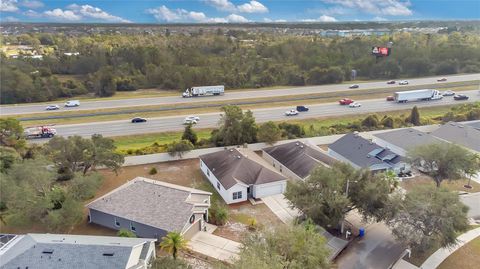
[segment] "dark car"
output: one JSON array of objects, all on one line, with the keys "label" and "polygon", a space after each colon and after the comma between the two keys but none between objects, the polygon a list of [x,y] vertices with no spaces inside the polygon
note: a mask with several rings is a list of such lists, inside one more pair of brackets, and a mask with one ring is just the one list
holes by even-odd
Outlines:
[{"label": "dark car", "polygon": [[439,82],[443,82],[447,81],[447,78],[441,78],[436,80]]},{"label": "dark car", "polygon": [[389,80],[391,81],[387,81],[387,84],[394,84],[397,82],[393,80]]},{"label": "dark car", "polygon": [[354,84],[349,87],[351,89],[359,88],[359,85],[358,84]]},{"label": "dark car", "polygon": [[148,121],[144,118],[136,117],[137,118],[133,118],[131,121],[131,123],[140,123]]},{"label": "dark car", "polygon": [[469,97],[463,94],[459,94],[454,96],[454,100],[468,100],[469,98]]},{"label": "dark car", "polygon": [[305,106],[297,106],[296,109],[298,112],[305,112],[309,111],[309,108]]}]

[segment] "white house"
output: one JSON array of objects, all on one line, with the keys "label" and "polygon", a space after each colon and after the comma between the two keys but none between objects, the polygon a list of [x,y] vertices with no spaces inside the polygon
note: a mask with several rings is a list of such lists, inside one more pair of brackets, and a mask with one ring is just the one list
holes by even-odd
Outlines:
[{"label": "white house", "polygon": [[225,149],[225,150],[200,156],[200,168],[204,174],[222,197],[227,204],[237,203],[252,198],[256,199],[276,194],[282,194],[286,189],[286,177],[276,172],[272,169],[267,168],[258,161],[258,156],[252,152],[249,154],[243,153],[236,149]]}]

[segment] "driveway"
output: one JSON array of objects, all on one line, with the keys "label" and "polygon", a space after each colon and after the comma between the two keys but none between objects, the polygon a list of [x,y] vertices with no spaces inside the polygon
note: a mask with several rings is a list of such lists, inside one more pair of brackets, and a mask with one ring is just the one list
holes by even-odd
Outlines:
[{"label": "driveway", "polygon": [[199,253],[216,259],[222,261],[229,262],[231,263],[234,259],[238,258],[238,254],[240,250],[241,244],[237,242],[220,237],[206,232],[200,231],[188,242],[189,247],[194,251]]},{"label": "driveway", "polygon": [[291,223],[299,214],[298,210],[297,210],[290,208],[288,200],[287,200],[283,194],[278,194],[276,195],[269,196],[267,197],[261,198],[267,206],[282,222],[287,223]]},{"label": "driveway", "polygon": [[382,223],[375,223],[367,226],[366,229],[365,236],[352,242],[337,258],[337,262],[338,268],[345,269],[383,269],[390,268],[400,257],[404,249],[402,246],[395,241],[390,231],[386,225]]},{"label": "driveway", "polygon": [[460,199],[463,203],[469,207],[468,216],[470,218],[472,218],[477,221],[480,221],[480,191],[476,193],[461,195],[460,194]]}]

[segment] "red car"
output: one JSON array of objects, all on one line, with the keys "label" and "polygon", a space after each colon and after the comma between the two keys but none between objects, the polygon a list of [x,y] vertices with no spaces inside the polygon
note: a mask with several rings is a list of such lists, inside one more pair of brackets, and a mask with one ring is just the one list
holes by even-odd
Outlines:
[{"label": "red car", "polygon": [[344,99],[339,100],[339,104],[342,105],[348,105],[354,102],[354,101],[348,98],[344,98]]},{"label": "red car", "polygon": [[386,99],[386,101],[394,101],[394,99],[395,101],[394,96],[387,96]]}]

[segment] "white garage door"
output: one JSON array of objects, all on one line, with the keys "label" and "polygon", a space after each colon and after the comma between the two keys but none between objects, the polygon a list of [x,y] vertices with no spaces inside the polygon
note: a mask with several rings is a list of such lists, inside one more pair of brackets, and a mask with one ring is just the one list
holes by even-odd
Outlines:
[{"label": "white garage door", "polygon": [[269,196],[276,194],[280,194],[283,193],[284,189],[284,184],[282,183],[277,184],[264,186],[260,185],[258,186],[254,186],[256,187],[255,198],[261,198]]}]

